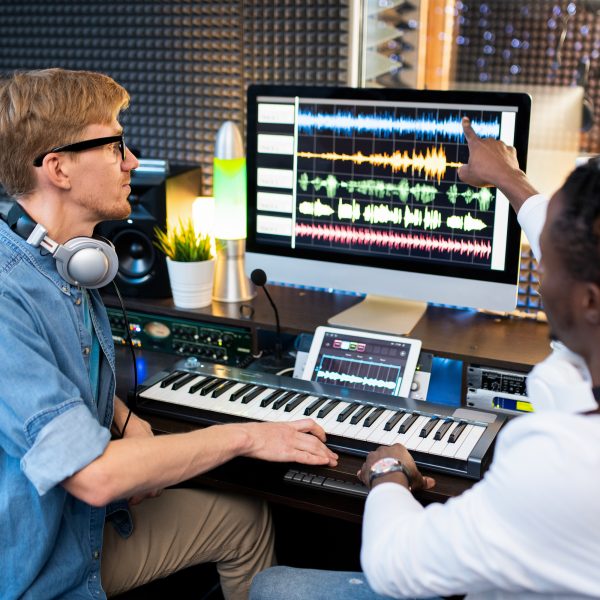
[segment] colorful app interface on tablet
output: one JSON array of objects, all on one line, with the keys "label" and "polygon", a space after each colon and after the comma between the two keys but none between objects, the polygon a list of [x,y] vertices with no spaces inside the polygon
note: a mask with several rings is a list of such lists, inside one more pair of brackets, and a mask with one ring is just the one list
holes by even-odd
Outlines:
[{"label": "colorful app interface on tablet", "polygon": [[[341,333],[325,332],[319,350],[312,372],[311,379],[323,383],[333,384],[355,389],[398,396],[408,396],[416,365],[411,355],[414,355],[414,340],[396,341],[362,337]],[[418,357],[418,347],[416,351]]]}]

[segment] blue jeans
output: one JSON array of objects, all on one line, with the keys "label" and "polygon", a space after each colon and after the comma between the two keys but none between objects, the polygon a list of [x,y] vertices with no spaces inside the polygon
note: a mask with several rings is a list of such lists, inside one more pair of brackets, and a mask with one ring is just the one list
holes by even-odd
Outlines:
[{"label": "blue jeans", "polygon": [[363,573],[359,572],[347,572],[306,569],[300,569],[278,566],[266,570],[260,573],[254,578],[250,592],[249,600],[385,600],[389,597],[379,595],[370,588]]}]

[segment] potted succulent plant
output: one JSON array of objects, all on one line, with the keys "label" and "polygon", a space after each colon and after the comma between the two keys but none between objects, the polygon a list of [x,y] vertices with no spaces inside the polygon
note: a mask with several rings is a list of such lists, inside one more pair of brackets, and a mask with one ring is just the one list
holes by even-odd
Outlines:
[{"label": "potted succulent plant", "polygon": [[154,245],[166,255],[166,259],[174,304],[182,308],[198,308],[211,304],[215,261],[212,249],[212,240],[210,236],[196,233],[192,220],[188,218],[186,222],[179,220],[178,225],[165,231],[155,226],[155,236]]}]

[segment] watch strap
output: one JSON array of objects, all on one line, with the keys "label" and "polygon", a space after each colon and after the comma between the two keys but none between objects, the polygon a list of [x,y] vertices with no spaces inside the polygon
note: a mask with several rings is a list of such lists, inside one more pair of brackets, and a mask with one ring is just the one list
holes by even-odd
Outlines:
[{"label": "watch strap", "polygon": [[369,478],[369,487],[371,487],[374,480],[380,477],[387,475],[391,473],[399,472],[403,473],[407,480],[408,484],[408,489],[411,490],[412,486],[411,478],[406,467],[402,463],[398,462],[397,464],[391,466],[384,471],[380,472],[371,472]]}]

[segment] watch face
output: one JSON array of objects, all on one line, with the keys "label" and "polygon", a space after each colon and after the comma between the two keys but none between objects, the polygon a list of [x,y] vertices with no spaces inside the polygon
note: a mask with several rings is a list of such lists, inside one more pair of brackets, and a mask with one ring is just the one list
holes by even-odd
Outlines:
[{"label": "watch face", "polygon": [[395,466],[399,464],[399,462],[396,458],[388,457],[380,459],[373,464],[371,468],[371,472],[380,474],[381,473],[386,473],[390,469]]}]

